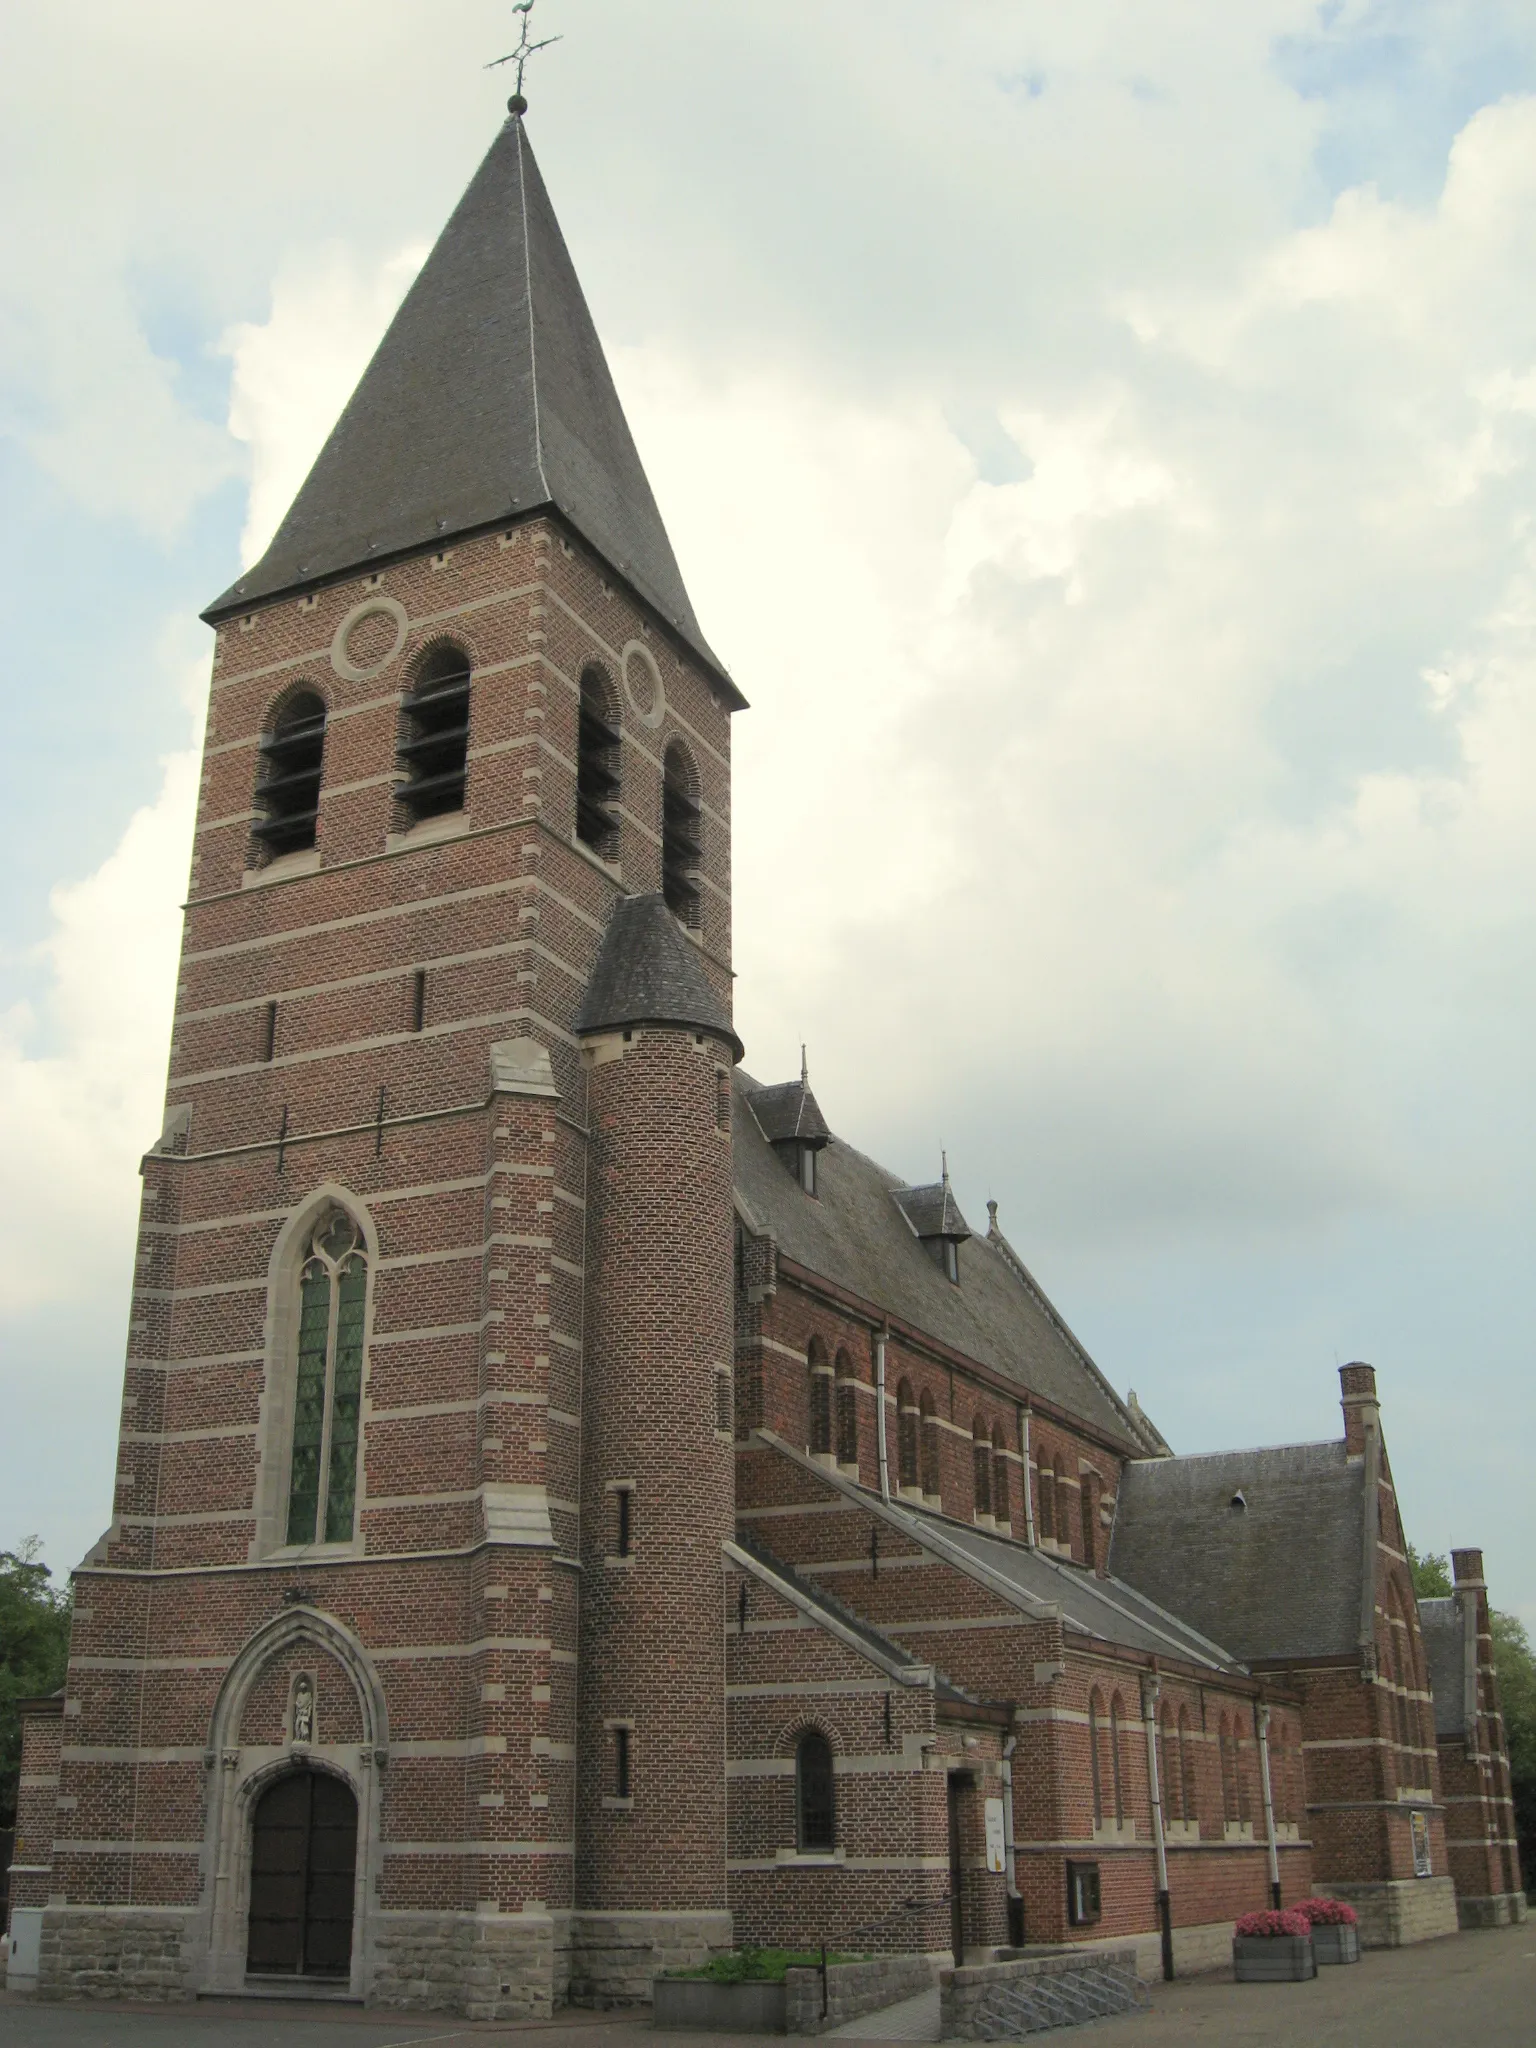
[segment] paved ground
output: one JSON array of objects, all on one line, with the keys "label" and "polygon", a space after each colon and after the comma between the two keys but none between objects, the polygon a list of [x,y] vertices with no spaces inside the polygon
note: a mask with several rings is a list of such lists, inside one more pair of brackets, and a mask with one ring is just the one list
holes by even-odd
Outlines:
[{"label": "paved ground", "polygon": [[[1062,2038],[1092,2040],[1097,2048],[1168,2048],[1168,2044],[1209,2043],[1211,2048],[1529,2048],[1536,2039],[1536,1924],[1497,1932],[1466,1934],[1404,1950],[1369,1952],[1358,1966],[1325,1970],[1315,1981],[1298,1985],[1236,1985],[1218,1976],[1154,1988],[1152,2012],[1103,2021]],[[567,2013],[551,2022],[519,2027],[456,2025],[450,2021],[402,2023],[352,2008],[328,2009],[238,2001],[171,2008],[40,2006],[0,1993],[0,2048],[404,2048],[553,2037],[537,2048],[709,2048],[730,2038],[697,2033],[661,2035],[630,2017]],[[866,2022],[868,2039],[891,2039]],[[890,2011],[893,2025],[914,2000]]]}]

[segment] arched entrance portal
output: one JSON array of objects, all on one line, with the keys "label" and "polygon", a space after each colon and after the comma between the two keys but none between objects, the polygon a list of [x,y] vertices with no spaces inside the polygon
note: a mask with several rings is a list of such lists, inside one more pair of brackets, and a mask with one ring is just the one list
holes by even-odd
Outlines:
[{"label": "arched entrance portal", "polygon": [[351,1967],[358,1814],[357,1801],[348,1784],[328,1773],[302,1768],[277,1779],[262,1795],[253,1813],[247,1971],[256,1975],[348,1977]]}]

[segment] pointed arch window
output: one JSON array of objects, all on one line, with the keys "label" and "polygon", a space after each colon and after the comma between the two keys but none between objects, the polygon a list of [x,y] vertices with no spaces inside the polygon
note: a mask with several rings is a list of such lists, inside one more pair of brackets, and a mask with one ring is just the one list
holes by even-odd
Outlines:
[{"label": "pointed arch window", "polygon": [[1180,1708],[1178,1720],[1178,1739],[1183,1818],[1187,1821],[1198,1820],[1199,1814],[1192,1726],[1187,1708]]},{"label": "pointed arch window", "polygon": [[1182,1788],[1175,1751],[1175,1724],[1171,1706],[1164,1705],[1161,1712],[1159,1729],[1160,1739],[1160,1792],[1166,1819],[1182,1822],[1187,1817],[1182,1810]]},{"label": "pointed arch window", "polygon": [[578,726],[576,821],[577,837],[605,859],[615,859],[618,849],[618,821],[615,808],[621,792],[620,756],[621,732],[612,691],[601,669],[590,665],[581,675]]},{"label": "pointed arch window", "polygon": [[812,1455],[829,1455],[833,1448],[833,1374],[819,1341],[813,1338],[808,1349],[808,1445]]},{"label": "pointed arch window", "polygon": [[991,1465],[991,1450],[989,1433],[982,1417],[978,1415],[973,1422],[973,1473],[974,1513],[976,1517],[990,1516],[992,1512]]},{"label": "pointed arch window", "polygon": [[839,1350],[836,1360],[836,1423],[837,1455],[839,1463],[857,1466],[859,1457],[858,1398],[853,1368],[846,1351]]},{"label": "pointed arch window", "polygon": [[299,1333],[286,1539],[289,1544],[350,1541],[354,1533],[367,1276],[367,1267],[356,1223],[339,1209],[327,1215],[313,1233],[300,1276]]},{"label": "pointed arch window", "polygon": [[324,701],[316,690],[306,686],[291,691],[279,704],[268,731],[259,742],[259,768],[254,800],[261,815],[252,828],[259,850],[266,860],[314,847],[316,841],[327,713]]},{"label": "pointed arch window", "polygon": [[994,1425],[992,1433],[992,1497],[994,1518],[1000,1524],[1009,1525],[1011,1521],[1009,1475],[1004,1434],[1000,1425]]},{"label": "pointed arch window", "polygon": [[1103,1776],[1100,1748],[1103,1708],[1102,1697],[1096,1687],[1090,1692],[1088,1723],[1092,1803],[1092,1816],[1096,1827],[1104,1822]]},{"label": "pointed arch window", "polygon": [[1038,1471],[1039,1501],[1039,1532],[1042,1540],[1054,1543],[1056,1539],[1056,1494],[1054,1469],[1049,1458],[1042,1458]]},{"label": "pointed arch window", "polygon": [[444,644],[431,652],[419,670],[413,690],[403,700],[402,734],[398,748],[399,765],[405,776],[397,794],[410,822],[462,810],[465,804],[470,708],[471,665],[467,654],[454,644]]},{"label": "pointed arch window", "polygon": [[1239,1817],[1235,1738],[1228,1717],[1224,1714],[1220,1720],[1218,1740],[1222,1774],[1224,1819],[1228,1823],[1236,1823]]},{"label": "pointed arch window", "polygon": [[1110,1743],[1114,1817],[1117,1827],[1123,1823],[1125,1819],[1121,1745],[1122,1739],[1123,1704],[1118,1691],[1112,1698],[1110,1710]]},{"label": "pointed arch window", "polygon": [[812,1729],[801,1734],[796,1750],[797,1847],[803,1853],[827,1853],[835,1847],[835,1783],[832,1751],[828,1740],[820,1731]]},{"label": "pointed arch window", "polygon": [[919,1483],[919,1417],[909,1380],[903,1378],[897,1390],[898,1427],[898,1484],[902,1490],[917,1490]]},{"label": "pointed arch window", "polygon": [[941,1495],[939,1426],[932,1395],[925,1389],[920,1400],[919,1413],[922,1487],[924,1494],[936,1499]]},{"label": "pointed arch window", "polygon": [[700,921],[699,865],[702,857],[702,815],[697,772],[685,746],[675,740],[668,746],[664,759],[662,837],[662,883],[666,905],[683,924],[696,929]]}]

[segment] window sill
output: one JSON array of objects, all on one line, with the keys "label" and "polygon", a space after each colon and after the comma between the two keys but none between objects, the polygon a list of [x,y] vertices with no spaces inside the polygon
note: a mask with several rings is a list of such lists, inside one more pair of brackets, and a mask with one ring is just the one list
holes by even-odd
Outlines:
[{"label": "window sill", "polygon": [[268,1564],[295,1564],[320,1563],[360,1558],[365,1555],[361,1541],[356,1536],[345,1541],[279,1546],[262,1554],[261,1562]]},{"label": "window sill", "polygon": [[604,1558],[604,1567],[620,1570],[632,1570],[635,1563],[635,1558],[633,1553],[626,1555],[609,1555]]},{"label": "window sill", "polygon": [[423,844],[430,844],[466,835],[471,829],[467,813],[463,810],[438,814],[421,820],[402,831],[387,833],[385,843],[385,851],[392,852]]},{"label": "window sill", "polygon": [[838,1459],[836,1469],[842,1474],[856,1480],[860,1477],[860,1466],[857,1459],[849,1460]]},{"label": "window sill", "polygon": [[809,1454],[813,1464],[832,1471],[838,1471],[838,1463],[834,1453],[814,1451]]},{"label": "window sill", "polygon": [[632,1812],[634,1805],[634,1800],[632,1796],[622,1797],[611,1795],[604,1795],[601,1802],[602,1810],[611,1812],[624,1813]]},{"label": "window sill", "polygon": [[621,862],[607,859],[573,833],[569,842],[573,851],[611,880],[622,884],[623,877]]},{"label": "window sill", "polygon": [[828,1851],[802,1851],[798,1849],[779,1848],[776,1852],[776,1864],[783,1865],[818,1867],[830,1867],[843,1864],[846,1858],[846,1851],[842,1846]]},{"label": "window sill", "polygon": [[241,890],[260,888],[292,878],[312,874],[318,871],[321,865],[320,849],[316,846],[299,850],[279,857],[258,868],[248,868],[242,873]]},{"label": "window sill", "polygon": [[1175,1820],[1165,1823],[1165,1837],[1170,1845],[1199,1843],[1200,1839],[1200,1825],[1198,1821],[1180,1821]]},{"label": "window sill", "polygon": [[1246,1821],[1227,1821],[1223,1827],[1223,1841],[1230,1843],[1251,1843],[1254,1839],[1253,1823]]}]

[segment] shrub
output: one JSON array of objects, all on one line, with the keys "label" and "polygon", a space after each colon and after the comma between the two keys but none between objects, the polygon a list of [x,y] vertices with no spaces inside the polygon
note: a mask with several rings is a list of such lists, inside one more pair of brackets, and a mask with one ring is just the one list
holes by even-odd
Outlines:
[{"label": "shrub", "polygon": [[1355,1909],[1345,1901],[1323,1897],[1312,1897],[1299,1902],[1290,1910],[1306,1919],[1310,1926],[1357,1925],[1358,1916]]},{"label": "shrub", "polygon": [[1278,1911],[1267,1909],[1248,1913],[1238,1918],[1235,1924],[1235,1933],[1240,1937],[1274,1938],[1292,1936],[1310,1936],[1310,1923],[1298,1910],[1290,1909]]}]

